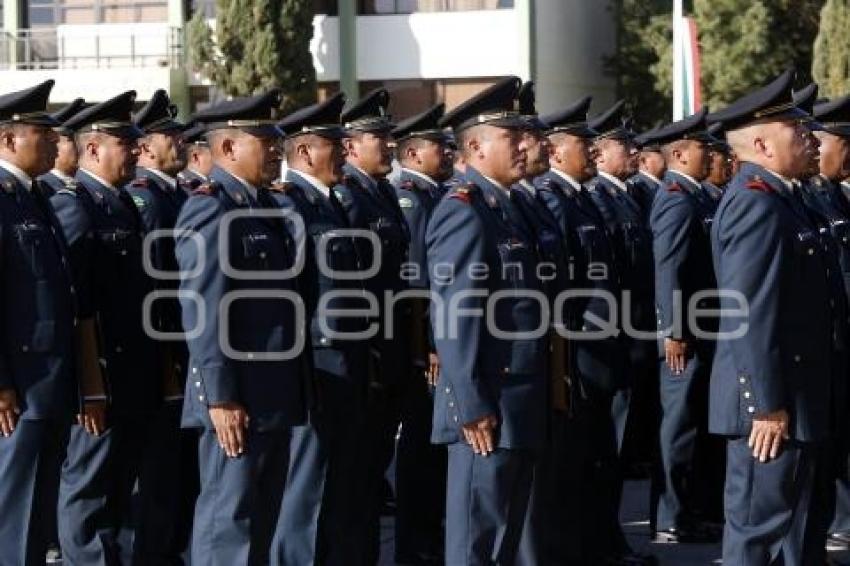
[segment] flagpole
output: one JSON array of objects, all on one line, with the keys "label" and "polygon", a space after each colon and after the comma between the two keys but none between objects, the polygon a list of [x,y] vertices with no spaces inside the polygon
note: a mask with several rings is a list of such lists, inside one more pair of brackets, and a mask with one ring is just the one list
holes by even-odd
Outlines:
[{"label": "flagpole", "polygon": [[673,87],[673,120],[681,120],[684,116],[685,83],[684,76],[684,65],[682,49],[683,45],[683,31],[682,27],[683,15],[683,0],[674,0],[673,5]]}]

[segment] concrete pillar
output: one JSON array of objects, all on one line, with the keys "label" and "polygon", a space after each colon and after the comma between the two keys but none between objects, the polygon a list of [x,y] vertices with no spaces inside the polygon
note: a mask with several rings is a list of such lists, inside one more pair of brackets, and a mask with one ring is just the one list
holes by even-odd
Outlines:
[{"label": "concrete pillar", "polygon": [[517,71],[518,75],[524,81],[534,80],[536,75],[536,43],[535,0],[515,0],[514,9],[519,29],[518,33],[519,45],[518,61],[519,67]]},{"label": "concrete pillar", "polygon": [[359,87],[357,77],[357,35],[356,31],[357,19],[357,8],[355,0],[341,0],[338,7],[339,31],[340,89],[345,93],[348,100],[353,101],[359,98]]},{"label": "concrete pillar", "polygon": [[191,100],[189,84],[188,57],[188,42],[186,26],[187,14],[184,0],[168,0],[168,25],[172,30],[171,41],[178,42],[182,45],[182,51],[180,55],[180,60],[176,62],[179,66],[174,66],[174,60],[170,71],[168,90],[170,99],[179,108],[180,118],[185,120],[191,112]]},{"label": "concrete pillar", "polygon": [[16,40],[19,31],[27,28],[28,10],[28,5],[26,0],[2,0],[3,4],[3,26],[5,34],[3,40],[6,46],[10,68],[14,68],[21,61],[22,51],[22,47]]}]

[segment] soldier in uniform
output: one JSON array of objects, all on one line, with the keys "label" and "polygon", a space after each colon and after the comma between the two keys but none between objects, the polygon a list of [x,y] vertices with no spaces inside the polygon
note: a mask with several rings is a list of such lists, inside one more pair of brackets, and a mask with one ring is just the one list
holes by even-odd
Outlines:
[{"label": "soldier in uniform", "polygon": [[[623,315],[629,314],[628,329],[644,333],[653,331],[655,327],[651,307],[654,293],[652,271],[652,239],[641,204],[631,196],[627,180],[637,173],[638,157],[633,133],[627,126],[627,122],[623,115],[623,103],[619,102],[589,122],[589,126],[600,133],[595,141],[597,177],[587,182],[588,192],[601,213],[614,244],[614,250],[622,290],[630,293],[628,313],[624,308]],[[624,386],[614,398],[614,413],[621,464],[626,463],[625,455],[638,451],[633,448],[641,431],[653,425],[647,417],[652,413],[650,404],[655,395],[654,362],[657,352],[654,342],[627,332],[623,339],[628,353],[626,372],[628,376]]]},{"label": "soldier in uniform", "polygon": [[[518,92],[519,113],[526,123],[523,135],[526,146],[526,175],[511,187],[510,200],[522,221],[531,227],[540,264],[545,294],[551,307],[557,304],[559,294],[570,286],[567,245],[556,219],[538,194],[534,181],[549,170],[550,142],[546,133],[548,126],[538,117],[533,82],[525,82]],[[546,559],[553,552],[549,547],[564,536],[552,522],[551,517],[558,517],[558,511],[549,507],[554,503],[550,498],[552,488],[564,481],[562,471],[552,460],[554,445],[548,442],[550,430],[557,428],[559,434],[571,408],[569,382],[572,373],[567,369],[568,356],[563,322],[566,317],[552,315],[548,340],[546,372],[547,386],[547,441],[535,468],[532,497],[521,544],[518,563],[533,565],[548,563]]]},{"label": "soldier in uniform", "polygon": [[638,160],[638,172],[628,180],[627,185],[631,196],[641,207],[647,222],[649,217],[653,201],[658,190],[662,185],[662,178],[666,170],[666,164],[660,146],[651,141],[654,132],[652,130],[638,135],[633,140],[639,151]]},{"label": "soldier in uniform", "polygon": [[343,141],[347,153],[343,182],[335,187],[334,191],[347,215],[351,228],[374,231],[381,243],[380,250],[362,247],[368,241],[358,237],[364,264],[368,266],[378,262],[378,273],[366,281],[366,289],[378,300],[379,332],[372,341],[367,416],[368,457],[362,461],[367,467],[367,518],[362,524],[365,529],[366,563],[377,562],[379,550],[379,520],[384,498],[385,474],[393,456],[395,439],[400,419],[400,401],[405,381],[410,378],[407,330],[410,326],[403,308],[404,302],[395,303],[384,296],[388,292],[395,295],[409,286],[402,276],[402,265],[406,262],[410,237],[408,227],[393,187],[385,177],[391,172],[392,153],[389,144],[391,131],[394,127],[386,113],[390,94],[384,89],[376,89],[352,105],[340,117],[347,135]]},{"label": "soldier in uniform", "polygon": [[[708,381],[714,344],[689,325],[688,310],[694,296],[716,287],[712,268],[709,232],[716,203],[700,185],[708,173],[709,155],[707,144],[715,141],[707,132],[705,109],[692,116],[661,128],[652,136],[653,142],[662,146],[667,165],[663,187],[655,199],[650,218],[653,238],[657,319],[660,339],[660,399],[662,410],[660,437],[662,476],[656,514],[656,542],[703,542],[713,537],[704,529],[697,511],[700,485],[697,458],[703,447],[700,438],[706,434]],[[706,300],[697,298],[700,308],[707,306]]]},{"label": "soldier in uniform", "polygon": [[412,375],[406,383],[402,397],[400,434],[397,445],[395,487],[396,491],[395,558],[398,564],[434,563],[442,556],[442,523],[444,515],[446,457],[444,447],[430,444],[431,418],[433,411],[432,392],[439,379],[439,363],[431,334],[427,292],[429,283],[425,244],[426,228],[435,208],[445,192],[443,183],[452,176],[453,153],[448,146],[449,138],[437,123],[444,113],[444,104],[438,104],[398,124],[392,132],[401,171],[396,193],[410,233],[409,273],[408,280],[411,288],[420,291],[420,296],[411,297],[407,302],[411,312],[410,350]]},{"label": "soldier in uniform", "polygon": [[[830,286],[827,273],[829,257],[792,181],[804,175],[815,147],[791,95],[792,71],[786,71],[770,84],[747,95],[709,118],[724,123],[728,141],[742,162],[740,171],[732,180],[714,218],[711,237],[718,288],[728,293],[721,298],[720,333],[711,374],[710,431],[725,436],[727,445],[723,563],[746,565],[771,563],[816,564],[825,541],[807,539],[813,489],[820,449],[830,435],[832,395]],[[742,317],[739,309],[745,306],[750,314]]]},{"label": "soldier in uniform", "polygon": [[194,564],[282,564],[280,549],[285,545],[281,509],[289,467],[292,426],[304,424],[309,401],[309,377],[303,364],[310,355],[306,337],[304,310],[296,278],[303,253],[297,253],[293,235],[269,189],[280,170],[279,131],[275,125],[281,96],[277,89],[261,95],[234,99],[202,110],[194,118],[205,127],[214,162],[209,183],[198,187],[182,208],[177,223],[176,255],[181,272],[181,304],[190,357],[182,425],[200,430],[199,453],[201,491],[196,504],[191,556]]},{"label": "soldier in uniform", "polygon": [[272,194],[281,206],[298,214],[304,223],[306,259],[302,286],[310,322],[313,376],[319,402],[312,410],[309,424],[295,428],[291,447],[292,459],[286,504],[281,519],[285,530],[281,563],[297,565],[316,562],[329,565],[357,564],[363,543],[360,535],[365,487],[363,474],[358,474],[366,448],[364,425],[365,420],[368,352],[365,339],[354,334],[366,330],[365,318],[333,312],[365,308],[362,280],[358,275],[363,267],[359,261],[355,239],[342,231],[349,229],[348,219],[336,196],[330,189],[342,180],[345,155],[339,118],[345,99],[341,92],[327,100],[296,111],[278,124],[285,137],[284,148],[287,164],[284,190]]},{"label": "soldier in uniform", "polygon": [[153,329],[167,337],[159,342],[162,365],[160,372],[164,402],[156,416],[150,432],[149,451],[142,473],[148,489],[146,499],[138,501],[143,524],[148,525],[145,541],[139,543],[152,546],[146,553],[164,562],[176,562],[189,543],[192,512],[197,491],[197,441],[194,431],[180,431],[180,420],[188,357],[185,341],[179,338],[183,330],[179,302],[174,294],[179,287],[177,260],[175,256],[175,241],[172,234],[181,208],[188,196],[178,185],[176,176],[185,166],[182,138],[183,124],[174,120],[177,111],[164,90],[159,89],[134,117],[134,122],[143,134],[138,143],[140,151],[135,178],[126,187],[141,215],[146,232],[154,232],[147,250],[156,291],[171,294],[159,298],[150,305]]},{"label": "soldier in uniform", "polygon": [[[808,123],[818,143],[818,153],[812,161],[812,176],[801,184],[803,200],[830,249],[831,261],[828,274],[832,293],[830,298],[833,326],[831,363],[834,383],[842,387],[834,391],[836,416],[843,416],[847,406],[846,380],[848,348],[847,306],[850,293],[850,207],[841,194],[839,183],[846,174],[850,152],[850,96],[816,104],[817,85],[811,85],[795,99],[801,109],[811,113],[815,119]],[[833,439],[832,445],[825,453],[831,457],[831,465],[823,467],[830,475],[821,476],[826,486],[821,486],[822,507],[825,515],[821,530],[829,532],[829,546],[831,550],[847,550],[850,545],[850,490],[847,479],[847,458],[848,450],[846,433]],[[847,421],[843,419],[833,427],[842,432]]]},{"label": "soldier in uniform", "polygon": [[465,183],[448,194],[435,208],[426,236],[430,283],[434,298],[431,314],[437,351],[441,361],[440,382],[435,394],[432,441],[448,445],[446,536],[446,565],[514,563],[525,520],[536,454],[542,449],[545,431],[546,379],[544,375],[548,322],[544,312],[543,286],[536,272],[538,259],[532,228],[519,217],[509,196],[510,186],[524,177],[526,153],[523,131],[527,123],[513,110],[521,80],[509,76],[445,114],[440,125],[453,127],[467,164]]},{"label": "soldier in uniform", "polygon": [[213,165],[210,149],[205,137],[205,130],[202,124],[191,124],[183,131],[182,139],[185,155],[185,164],[186,168],[177,174],[178,183],[189,194],[198,186],[208,181],[208,177]]},{"label": "soldier in uniform", "polygon": [[708,144],[709,156],[709,171],[707,177],[701,184],[703,188],[713,200],[719,201],[733,175],[733,154],[731,148],[724,138],[723,127],[721,123],[714,123],[707,130],[714,140]]},{"label": "soldier in uniform", "polygon": [[52,169],[40,177],[41,184],[48,198],[60,190],[74,184],[74,178],[78,165],[78,157],[77,149],[72,132],[61,125],[86,106],[84,98],[76,98],[72,102],[50,115],[60,124],[55,129],[58,135],[57,156]]},{"label": "soldier in uniform", "polygon": [[135,541],[144,540],[146,524],[136,525],[131,515],[131,500],[135,484],[139,481],[139,498],[147,495],[139,476],[147,449],[152,419],[162,401],[158,347],[146,331],[140,306],[155,285],[144,270],[141,245],[146,231],[132,199],[122,186],[132,178],[138,153],[136,140],[140,133],[129,118],[136,92],[129,91],[78,113],[64,124],[74,133],[80,156],[75,189],[61,189],[50,199],[68,241],[79,300],[81,325],[86,334],[87,357],[101,361],[84,387],[82,419],[72,427],[59,495],[59,532],[64,558],[71,563],[97,564],[146,559],[143,546],[127,539],[135,534]]},{"label": "soldier in uniform", "polygon": [[56,496],[65,441],[72,418],[78,407],[78,385],[75,373],[75,292],[67,259],[67,248],[58,223],[36,179],[50,169],[56,156],[56,120],[45,112],[53,81],[49,80],[32,88],[0,96],[0,248],[3,284],[2,307],[4,323],[0,376],[0,502],[4,515],[0,533],[0,564],[43,565],[49,543],[55,542]]},{"label": "soldier in uniform", "polygon": [[568,341],[569,348],[567,369],[571,378],[570,412],[553,418],[550,453],[543,465],[548,505],[546,520],[553,525],[544,532],[543,555],[555,563],[582,564],[625,559],[631,552],[620,529],[617,514],[619,499],[614,492],[618,482],[616,434],[611,416],[612,397],[621,386],[624,375],[622,343],[611,333],[604,333],[599,325],[585,319],[587,315],[609,322],[621,292],[612,243],[601,215],[583,184],[597,175],[592,140],[598,133],[587,126],[587,114],[592,98],[585,97],[572,105],[542,118],[548,129],[550,170],[535,180],[537,195],[556,219],[568,255],[569,285],[582,294],[565,302],[562,317],[567,328],[583,338]]}]

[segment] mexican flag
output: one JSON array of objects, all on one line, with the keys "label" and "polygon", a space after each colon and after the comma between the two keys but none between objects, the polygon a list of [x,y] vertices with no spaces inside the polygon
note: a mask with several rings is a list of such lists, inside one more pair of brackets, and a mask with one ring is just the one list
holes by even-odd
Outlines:
[{"label": "mexican flag", "polygon": [[674,0],[673,21],[673,120],[679,120],[694,113],[701,108],[700,84],[700,64],[698,40],[696,24],[694,20],[683,15],[683,0]]}]

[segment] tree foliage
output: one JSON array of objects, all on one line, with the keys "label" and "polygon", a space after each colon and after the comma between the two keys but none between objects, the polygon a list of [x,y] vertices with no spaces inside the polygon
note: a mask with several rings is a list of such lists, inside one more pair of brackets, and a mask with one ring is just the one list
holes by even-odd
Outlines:
[{"label": "tree foliage", "polygon": [[850,2],[846,0],[827,0],[820,13],[820,28],[814,46],[812,70],[813,77],[819,84],[821,94],[828,97],[841,96],[850,93],[850,28]]},{"label": "tree foliage", "polygon": [[[825,0],[694,0],[686,3],[685,11],[695,19],[698,31],[702,74],[701,91],[703,103],[713,109],[719,109],[743,94],[763,84],[789,66],[794,66],[798,71],[798,85],[810,81],[812,47],[819,25],[819,12]],[[627,99],[634,109],[638,125],[645,127],[669,120],[672,112],[672,5],[670,1],[615,0],[613,4],[619,17],[619,37],[617,53],[607,61],[607,70],[618,78],[619,95]]]},{"label": "tree foliage", "polygon": [[244,96],[277,86],[283,90],[283,110],[287,111],[314,102],[316,97],[316,75],[308,45],[312,37],[312,2],[308,0],[217,0],[215,30],[211,29],[201,13],[196,13],[188,25],[189,51],[193,68],[230,96]]}]

